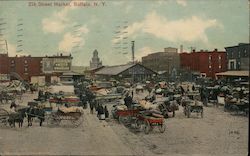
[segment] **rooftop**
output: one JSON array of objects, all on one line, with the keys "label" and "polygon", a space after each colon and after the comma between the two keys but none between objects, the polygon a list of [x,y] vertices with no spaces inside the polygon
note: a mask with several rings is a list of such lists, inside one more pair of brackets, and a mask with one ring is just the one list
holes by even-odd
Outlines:
[{"label": "rooftop", "polygon": [[97,75],[117,75],[122,72],[130,68],[136,64],[126,64],[124,65],[108,66],[105,67],[96,72]]},{"label": "rooftop", "polygon": [[217,73],[216,76],[236,76],[249,77],[249,71],[227,71],[225,72]]}]

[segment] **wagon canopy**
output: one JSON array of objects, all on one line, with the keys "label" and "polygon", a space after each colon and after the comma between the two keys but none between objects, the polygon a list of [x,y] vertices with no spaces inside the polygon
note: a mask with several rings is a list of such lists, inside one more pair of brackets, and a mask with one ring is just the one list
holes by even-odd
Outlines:
[{"label": "wagon canopy", "polygon": [[54,93],[52,94],[62,92],[65,94],[73,95],[74,93],[74,86],[68,85],[62,85],[60,86],[52,86],[49,88],[49,92]]}]

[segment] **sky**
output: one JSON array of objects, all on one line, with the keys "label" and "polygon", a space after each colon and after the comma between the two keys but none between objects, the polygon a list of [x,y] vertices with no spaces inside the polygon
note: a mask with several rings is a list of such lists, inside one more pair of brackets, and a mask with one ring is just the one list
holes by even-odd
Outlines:
[{"label": "sky", "polygon": [[66,0],[57,1],[49,0],[44,1],[40,0],[27,1],[3,0],[0,3],[0,52],[5,52],[6,50],[4,42],[7,41],[9,56],[22,55],[30,55],[35,56],[56,55],[62,53],[66,55],[71,54],[73,57],[73,65],[82,66],[88,66],[95,49],[99,52],[99,56],[104,65],[113,65],[124,64],[131,60],[131,41],[135,41],[135,54],[136,60],[140,60],[142,56],[145,56],[151,53],[160,52],[167,47],[174,47],[179,49],[180,45],[183,45],[184,51],[190,51],[191,47],[195,47],[196,50],[212,50],[216,48],[224,52],[224,47],[237,45],[239,43],[249,43],[249,4],[248,0],[147,0]]}]

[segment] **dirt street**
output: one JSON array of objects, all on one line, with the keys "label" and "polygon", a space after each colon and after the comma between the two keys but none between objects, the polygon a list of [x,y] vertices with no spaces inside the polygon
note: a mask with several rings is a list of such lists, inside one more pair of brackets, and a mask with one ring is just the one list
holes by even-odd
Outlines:
[{"label": "dirt street", "polygon": [[[28,128],[26,121],[23,128],[0,127],[0,154],[7,155],[25,154],[32,155],[37,154],[48,155],[214,155],[223,156],[221,155],[243,156],[247,155],[248,149],[248,118],[243,116],[233,116],[226,112],[221,108],[205,107],[204,118],[196,117],[195,113],[190,118],[186,118],[183,113],[182,106],[176,113],[176,117],[167,119],[165,121],[167,127],[165,133],[160,133],[157,127],[147,135],[143,132],[139,132],[120,124],[116,120],[112,119],[105,121],[99,121],[96,116],[89,113],[89,108],[84,111],[84,122],[80,127],[74,128],[70,122],[64,122],[58,126],[48,126],[45,122],[43,127],[39,127],[38,121],[33,126]],[[34,94],[26,94],[23,101],[23,104],[37,96]],[[8,109],[9,105],[5,104],[0,106]],[[112,104],[107,104],[110,108]]]}]

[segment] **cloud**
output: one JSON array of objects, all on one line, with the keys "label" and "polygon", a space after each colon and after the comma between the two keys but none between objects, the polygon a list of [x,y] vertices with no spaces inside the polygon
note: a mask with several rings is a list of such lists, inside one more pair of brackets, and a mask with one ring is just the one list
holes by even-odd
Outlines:
[{"label": "cloud", "polygon": [[144,47],[139,49],[138,49],[135,54],[136,60],[142,61],[141,60],[142,57],[154,52],[152,48],[148,47]]},{"label": "cloud", "polygon": [[59,51],[61,51],[65,53],[69,53],[73,51],[71,50],[77,49],[83,46],[84,46],[85,42],[84,38],[85,36],[89,31],[87,27],[85,26],[80,27],[77,31],[77,35],[76,33],[72,33],[68,32],[69,33],[64,34],[64,36],[61,42],[59,42],[59,46],[58,47]]},{"label": "cloud", "polygon": [[72,10],[78,8],[74,6],[73,3],[77,1],[74,0],[69,3],[73,4],[71,6],[67,6],[65,7],[61,10],[57,12],[55,12],[49,17],[42,19],[43,32],[44,31],[46,33],[59,33],[63,32],[63,31],[67,26],[69,22],[70,24],[70,19],[67,17],[70,10]]},{"label": "cloud", "polygon": [[176,3],[184,7],[187,6],[187,1],[185,0],[179,0],[175,1],[178,2]]},{"label": "cloud", "polygon": [[[223,26],[215,19],[204,19],[200,17],[196,16],[189,17],[184,19],[173,20],[171,21],[164,17],[159,15],[155,12],[154,11],[146,15],[146,16],[144,20],[140,22],[136,22],[130,25],[125,31],[128,31],[127,35],[131,37],[137,37],[135,36],[141,33],[147,33],[164,40],[174,42],[180,42],[187,41],[185,42],[200,41],[207,43],[208,39],[206,34],[206,30],[210,28],[216,27],[223,28]],[[121,39],[117,39],[112,41],[114,43],[119,41]]]}]

